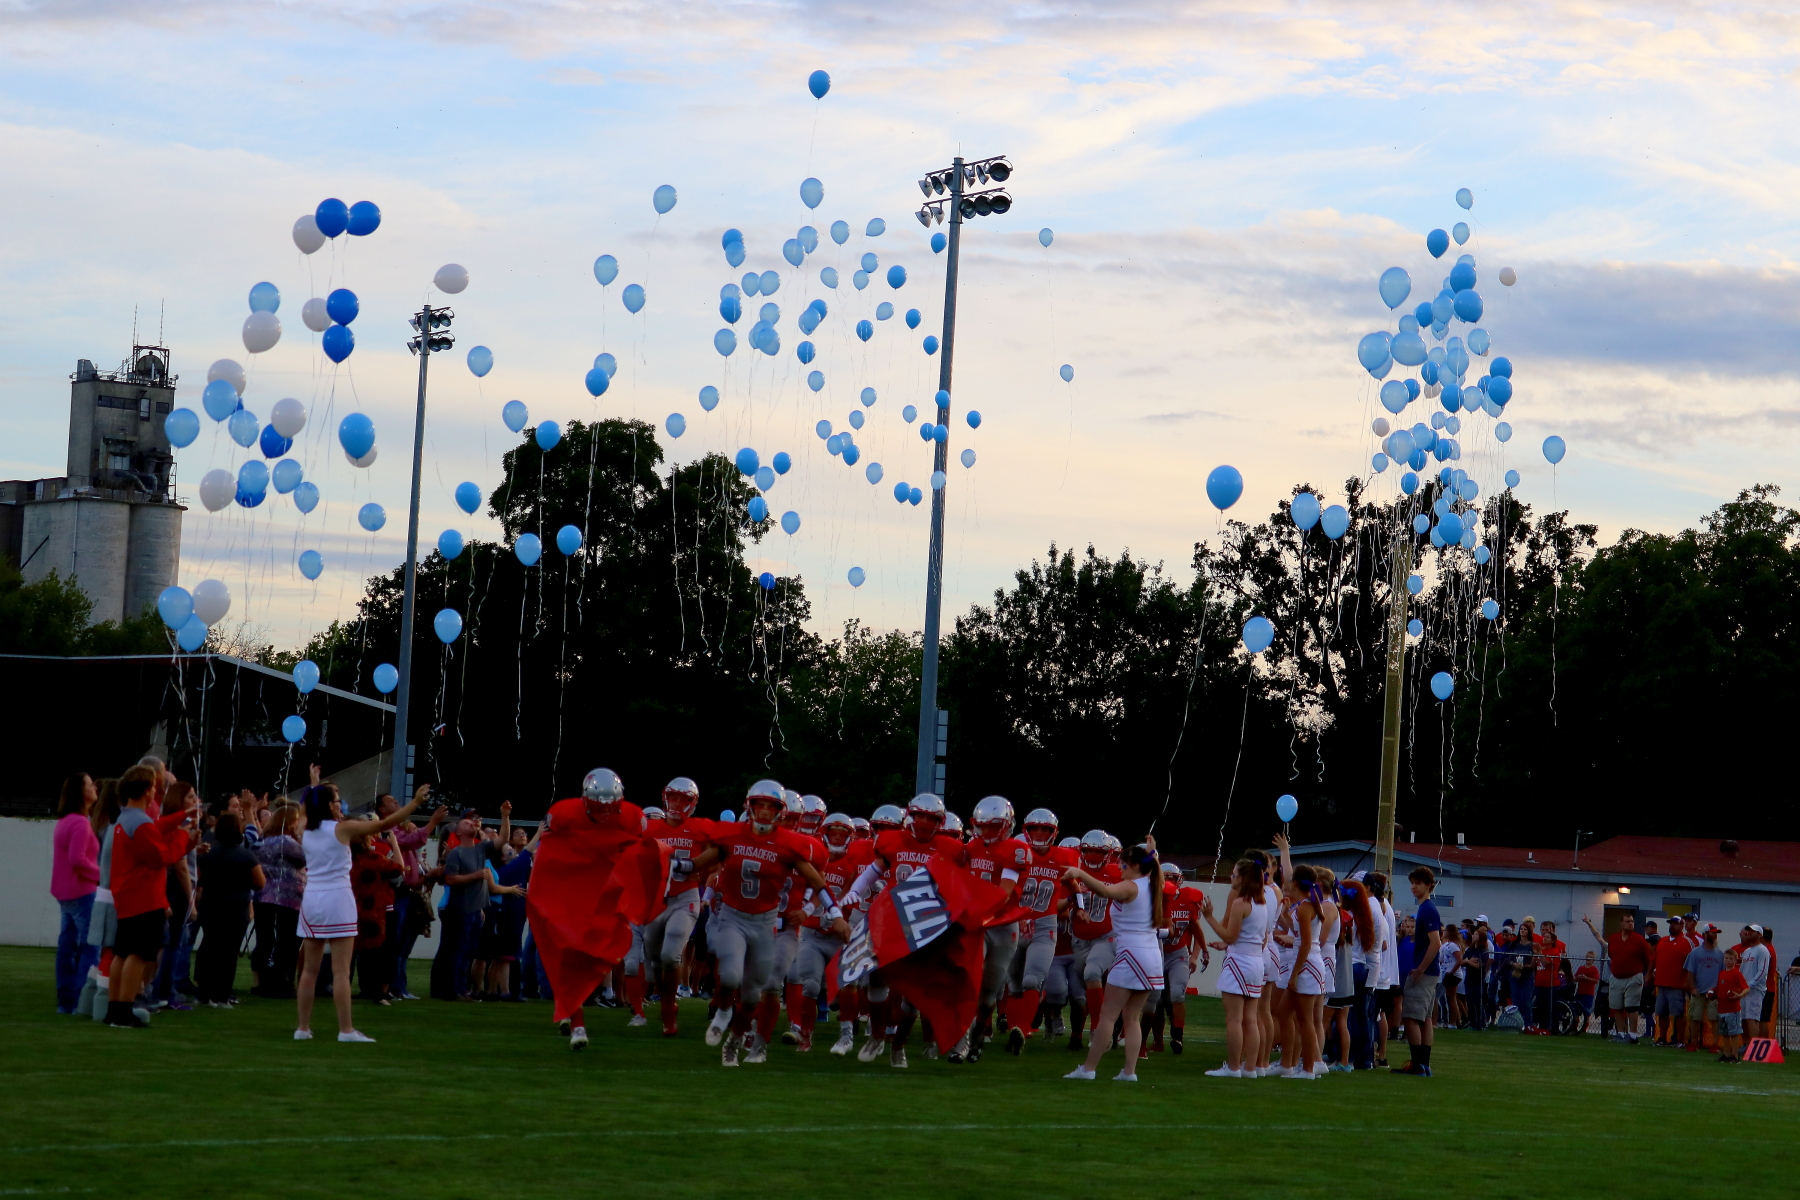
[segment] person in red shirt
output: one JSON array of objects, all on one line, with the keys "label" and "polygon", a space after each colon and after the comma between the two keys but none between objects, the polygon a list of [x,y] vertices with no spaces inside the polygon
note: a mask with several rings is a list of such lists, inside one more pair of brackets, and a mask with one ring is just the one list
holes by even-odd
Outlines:
[{"label": "person in red shirt", "polygon": [[[661,1013],[663,1037],[677,1036],[679,968],[701,908],[701,876],[688,870],[672,869],[662,912],[643,927],[638,944],[648,972],[654,972]],[[700,797],[697,784],[689,777],[677,777],[666,784],[661,793],[662,816],[647,820],[645,834],[670,848],[672,860],[689,862],[710,846],[717,827],[713,821],[695,816]],[[635,1014],[629,1024],[643,1025],[642,1005],[647,981],[634,970],[635,964],[627,962],[626,993]]]},{"label": "person in red shirt", "polygon": [[[800,1031],[798,1020],[803,991],[792,973],[792,964],[796,960],[807,898],[812,893],[791,872],[783,883],[775,943],[775,960],[769,976],[772,985],[779,981],[785,988],[765,987],[756,1018],[758,1035],[765,1045],[769,1042],[783,1003],[789,1013],[789,1028],[783,1035],[783,1043],[798,1044]],[[784,810],[780,826],[804,837],[813,845],[815,865],[825,863],[827,856],[826,847],[817,835],[828,810],[820,797],[784,788]]]},{"label": "person in red shirt", "polygon": [[[1164,912],[1169,925],[1163,947],[1165,985],[1170,1021],[1170,1049],[1175,1055],[1183,1054],[1185,1022],[1185,999],[1192,971],[1206,954],[1200,932],[1202,893],[1198,888],[1184,885],[1181,869],[1173,864],[1164,864],[1162,870],[1165,882]],[[1157,1049],[1161,1044],[1160,1027],[1157,1032]]]},{"label": "person in red shirt", "polygon": [[1725,952],[1723,969],[1714,988],[1718,1003],[1722,1051],[1718,1058],[1720,1062],[1734,1063],[1741,1061],[1739,1054],[1742,1039],[1744,1015],[1742,1009],[1743,999],[1750,991],[1747,981],[1739,968],[1740,961],[1738,952],[1734,949]]},{"label": "person in red shirt", "polygon": [[1645,977],[1652,965],[1651,945],[1636,931],[1634,914],[1627,913],[1622,916],[1621,928],[1609,938],[1603,938],[1590,919],[1584,916],[1583,922],[1608,955],[1609,1005],[1614,1023],[1614,1039],[1636,1044],[1639,1036],[1639,1009]]},{"label": "person in red shirt", "polygon": [[118,783],[118,793],[123,805],[112,840],[110,887],[117,923],[112,945],[114,960],[109,972],[109,1000],[105,1024],[129,1028],[144,1028],[149,1024],[132,1007],[146,976],[153,967],[164,946],[168,908],[167,873],[169,866],[184,858],[197,835],[193,820],[198,802],[190,790],[182,806],[153,819],[146,811],[161,772],[139,764],[126,771]]},{"label": "person in red shirt", "polygon": [[[819,830],[826,857],[817,867],[825,883],[823,894],[814,894],[801,922],[798,949],[789,974],[790,986],[798,989],[799,998],[790,1000],[789,1010],[799,1026],[796,1052],[811,1051],[820,1001],[827,993],[827,972],[832,961],[845,946],[845,940],[825,928],[819,913],[835,903],[843,910],[851,886],[867,864],[871,843],[856,841],[853,820],[844,813],[832,813],[826,816]],[[855,1048],[856,1016],[846,1012],[844,992],[839,992],[839,1038],[830,1051],[835,1055],[845,1055]]]},{"label": "person in red shirt", "polygon": [[1654,1045],[1681,1047],[1687,1039],[1686,1009],[1688,996],[1685,964],[1688,955],[1698,942],[1687,933],[1681,916],[1672,916],[1669,920],[1669,931],[1655,946],[1656,1001],[1654,1020]]},{"label": "person in red shirt", "polygon": [[[1031,851],[1025,842],[1013,836],[1015,810],[1005,796],[987,796],[974,807],[970,823],[974,836],[965,844],[965,867],[978,879],[1001,887],[1010,900],[1022,875],[1030,866]],[[977,1017],[961,1043],[948,1055],[949,1062],[979,1061],[986,1039],[991,1035],[993,1014],[1006,982],[1019,936],[1019,921],[989,927],[985,931],[983,978],[979,989]]]},{"label": "person in red shirt", "polygon": [[1547,920],[1541,924],[1534,972],[1535,1012],[1527,1015],[1529,1026],[1537,1033],[1548,1035],[1555,1028],[1556,992],[1562,981],[1562,971],[1568,949],[1565,943],[1558,939],[1555,922]]},{"label": "person in red shirt", "polygon": [[1588,951],[1585,956],[1584,964],[1575,971],[1576,993],[1576,1002],[1582,1013],[1581,1023],[1578,1033],[1585,1034],[1591,1019],[1596,994],[1600,978],[1594,952]]},{"label": "person in red shirt", "polygon": [[[1069,910],[1074,970],[1082,982],[1085,997],[1075,1006],[1077,1016],[1068,1046],[1072,1050],[1084,1049],[1083,1032],[1088,1020],[1097,1020],[1104,997],[1104,978],[1113,961],[1111,903],[1097,893],[1084,891],[1074,896]],[[1084,835],[1077,850],[1082,869],[1109,884],[1121,882],[1123,877],[1119,865],[1120,842],[1104,830],[1094,829]]]},{"label": "person in red shirt", "polygon": [[1063,877],[1068,868],[1080,865],[1077,851],[1057,845],[1058,821],[1053,811],[1039,807],[1028,814],[1024,823],[1025,839],[1031,851],[1031,863],[1021,876],[1018,893],[1020,911],[1034,915],[1021,922],[1021,939],[1011,962],[1011,993],[1015,997],[1010,1006],[1007,1051],[1015,1055],[1022,1053],[1028,1028],[1042,1001],[1042,993],[1054,955],[1057,917],[1072,904],[1073,891]]},{"label": "person in red shirt", "polygon": [[[720,907],[708,923],[708,942],[717,960],[718,1014],[706,1032],[707,1045],[723,1045],[721,1061],[724,1066],[766,1062],[766,1044],[753,1035],[753,1020],[774,963],[776,922],[788,871],[797,873],[808,886],[823,892],[826,883],[812,860],[820,856],[816,842],[778,824],[785,808],[784,789],[772,779],[752,784],[745,803],[748,820],[715,829],[711,844],[685,869],[702,874],[718,863]],[[847,940],[849,931],[839,907],[833,903],[826,911],[834,933]]]}]

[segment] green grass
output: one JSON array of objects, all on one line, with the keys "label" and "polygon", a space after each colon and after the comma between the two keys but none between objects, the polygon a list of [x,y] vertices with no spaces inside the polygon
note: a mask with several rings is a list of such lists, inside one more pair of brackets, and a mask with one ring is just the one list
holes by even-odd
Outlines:
[{"label": "green grass", "polygon": [[1498,1033],[1441,1035],[1430,1081],[1373,1073],[1331,1077],[1303,1090],[1284,1080],[1226,1081],[1202,1077],[1221,1058],[1217,1004],[1195,1002],[1186,1057],[1155,1056],[1135,1087],[1110,1082],[1118,1057],[1109,1055],[1097,1084],[1063,1082],[1074,1055],[1035,1044],[1018,1060],[997,1052],[971,1068],[926,1061],[916,1050],[909,1071],[774,1047],[768,1065],[725,1071],[699,1038],[704,1008],[689,1004],[682,1038],[666,1043],[654,1026],[628,1031],[622,1011],[590,1009],[591,1048],[573,1055],[550,1028],[547,1005],[358,1005],[358,1025],[380,1040],[372,1046],[292,1042],[293,1004],[249,999],[236,1010],[162,1014],[148,1032],[119,1031],[53,1013],[50,951],[0,947],[0,1081],[4,1081],[0,1195],[61,1190],[152,1196],[566,1197],[608,1194],[637,1183],[677,1197],[851,1195],[957,1197],[1270,1194],[1280,1196],[1693,1196],[1707,1189],[1785,1195],[1798,1161],[1789,1136],[1800,1113],[1800,1081],[1790,1066],[1721,1066],[1705,1055]]}]

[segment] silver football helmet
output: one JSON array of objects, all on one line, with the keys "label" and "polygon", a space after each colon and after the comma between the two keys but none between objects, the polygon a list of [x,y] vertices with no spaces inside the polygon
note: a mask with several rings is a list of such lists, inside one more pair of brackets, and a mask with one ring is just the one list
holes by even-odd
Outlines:
[{"label": "silver football helmet", "polygon": [[677,777],[666,784],[662,792],[662,806],[668,813],[679,819],[686,819],[696,811],[700,799],[698,785],[688,777]]},{"label": "silver football helmet", "polygon": [[931,793],[920,793],[914,797],[906,809],[905,818],[916,838],[929,839],[943,831],[946,820],[947,810],[941,798]]},{"label": "silver football helmet", "polygon": [[798,824],[798,831],[809,836],[818,837],[829,808],[821,797],[811,794],[801,796],[801,811]]},{"label": "silver football helmet", "polygon": [[803,798],[797,791],[783,787],[782,792],[783,810],[779,824],[786,829],[797,829],[801,821],[803,810]]},{"label": "silver football helmet", "polygon": [[1100,869],[1106,865],[1111,849],[1111,836],[1101,829],[1094,829],[1089,831],[1082,837],[1079,848],[1083,866],[1090,870]]},{"label": "silver football helmet", "polygon": [[880,806],[872,813],[870,820],[873,832],[877,834],[883,832],[900,828],[905,819],[905,813],[897,805],[885,804]]},{"label": "silver football helmet", "polygon": [[615,772],[606,768],[598,768],[589,772],[583,780],[582,794],[590,810],[603,810],[621,802],[624,796],[623,783]]},{"label": "silver football helmet", "polygon": [[1007,798],[997,795],[991,795],[981,800],[974,808],[970,822],[978,836],[991,844],[1011,836],[1014,826],[1014,810]]},{"label": "silver football helmet", "polygon": [[1081,839],[1071,836],[1063,838],[1058,844],[1060,848],[1078,848],[1081,844]]},{"label": "silver football helmet", "polygon": [[873,834],[872,825],[868,819],[859,817],[852,817],[851,821],[855,831],[855,840],[862,840],[872,838]]},{"label": "silver football helmet", "polygon": [[785,811],[786,804],[785,789],[776,781],[765,779],[755,783],[748,789],[745,807],[745,817],[759,833],[766,833],[775,828]]},{"label": "silver football helmet", "polygon": [[964,834],[964,825],[960,817],[953,812],[947,811],[944,818],[942,832],[956,837],[961,840]]},{"label": "silver football helmet", "polygon": [[659,807],[653,806],[648,806],[643,811],[646,820],[653,820],[664,819],[666,816],[665,810]]},{"label": "silver football helmet", "polygon": [[1162,863],[1161,868],[1161,874],[1167,880],[1171,880],[1179,885],[1185,877],[1182,868],[1172,863]]},{"label": "silver football helmet", "polygon": [[830,850],[836,852],[843,852],[856,837],[855,821],[844,813],[831,813],[822,820],[818,834]]},{"label": "silver football helmet", "polygon": [[1048,808],[1038,808],[1031,811],[1024,820],[1023,827],[1027,841],[1034,849],[1043,850],[1050,848],[1056,843],[1059,826],[1056,815]]}]

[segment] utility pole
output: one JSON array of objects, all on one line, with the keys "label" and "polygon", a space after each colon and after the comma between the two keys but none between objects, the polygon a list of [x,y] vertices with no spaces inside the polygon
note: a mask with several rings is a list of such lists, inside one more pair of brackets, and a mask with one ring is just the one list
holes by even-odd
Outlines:
[{"label": "utility pole", "polygon": [[409,722],[416,601],[416,574],[423,447],[429,357],[433,350],[447,350],[454,345],[454,336],[446,332],[455,315],[449,308],[435,309],[426,304],[409,322],[418,334],[408,341],[409,349],[420,357],[406,556],[403,577],[403,599],[396,695],[395,735],[389,792],[403,804],[411,792],[413,760]]},{"label": "utility pole", "polygon": [[1375,860],[1376,869],[1392,878],[1395,835],[1395,819],[1400,756],[1408,593],[1406,585],[1411,573],[1414,546],[1411,534],[1402,532],[1395,540],[1392,556],[1381,769]]},{"label": "utility pole", "polygon": [[[1009,212],[1012,200],[1002,188],[968,194],[967,183],[1005,182],[1013,170],[1003,155],[969,164],[958,155],[950,168],[935,172],[918,182],[928,201],[916,214],[923,225],[943,221],[948,207],[947,263],[936,424],[949,425],[961,229],[965,217]],[[947,483],[948,438],[935,439],[930,540],[921,681],[915,792],[943,792],[943,766],[938,760],[947,746],[945,715],[938,711],[936,702],[940,645],[943,550]]]}]

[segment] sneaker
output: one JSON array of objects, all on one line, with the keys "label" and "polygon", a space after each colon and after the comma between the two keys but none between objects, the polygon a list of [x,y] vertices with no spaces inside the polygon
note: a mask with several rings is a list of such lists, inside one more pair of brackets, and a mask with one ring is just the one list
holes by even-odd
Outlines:
[{"label": "sneaker", "polygon": [[418,995],[408,992],[401,992],[400,999],[408,1001],[413,1001],[421,999]]},{"label": "sneaker", "polygon": [[232,1007],[228,1002],[220,1001],[203,1001],[201,1006],[214,1009],[227,1009]]},{"label": "sneaker", "polygon": [[1429,1068],[1422,1066],[1415,1062],[1410,1061],[1402,1066],[1390,1068],[1391,1073],[1414,1076],[1429,1077],[1431,1073]]},{"label": "sneaker", "polygon": [[830,1053],[835,1056],[842,1056],[851,1053],[855,1048],[855,1027],[853,1022],[840,1022],[840,1031],[837,1041],[830,1047]]},{"label": "sneaker", "polygon": [[1114,1081],[1134,1083],[1138,1082],[1138,1076],[1135,1074],[1127,1074],[1122,1070],[1114,1077]]},{"label": "sneaker", "polygon": [[1184,1043],[1182,1034],[1176,1033],[1171,1036],[1170,1041],[1170,1048],[1172,1053],[1179,1056],[1183,1054]]},{"label": "sneaker", "polygon": [[164,1008],[169,1006],[171,1001],[159,998],[146,1001],[140,1006],[152,1013],[159,1011]]},{"label": "sneaker", "polygon": [[799,1027],[791,1022],[789,1026],[781,1035],[781,1040],[784,1045],[795,1045],[799,1042],[800,1032]]},{"label": "sneaker", "polygon": [[758,1036],[753,1036],[745,1048],[740,1061],[746,1064],[763,1064],[767,1062],[767,1044]]},{"label": "sneaker", "polygon": [[1273,1063],[1253,1073],[1248,1072],[1252,1077],[1271,1078],[1278,1078],[1284,1076],[1286,1072],[1278,1063]]},{"label": "sneaker", "polygon": [[1327,1073],[1329,1069],[1327,1065],[1322,1060],[1314,1063],[1310,1072],[1316,1076],[1322,1076]]},{"label": "sneaker", "polygon": [[578,1026],[571,1029],[569,1045],[572,1052],[584,1049],[588,1044],[589,1038],[585,1026]]},{"label": "sneaker", "polygon": [[928,1041],[924,1048],[924,1053],[927,1060],[934,1061],[938,1059],[939,1053],[937,1046],[935,1042]]},{"label": "sneaker", "polygon": [[[178,999],[174,999],[167,1003],[166,1007],[168,1011],[192,1011],[195,1006]],[[226,1008],[234,1007],[234,1002],[221,1002],[214,1006]]]},{"label": "sneaker", "polygon": [[887,1039],[871,1037],[863,1045],[857,1054],[858,1061],[865,1063],[871,1063],[887,1049]]},{"label": "sneaker", "polygon": [[899,1069],[905,1069],[909,1066],[904,1046],[896,1044],[892,1047],[889,1057],[889,1063],[892,1068]]},{"label": "sneaker", "polygon": [[1282,1073],[1281,1078],[1289,1080],[1306,1081],[1315,1081],[1321,1077],[1303,1068],[1296,1068]]},{"label": "sneaker", "polygon": [[672,1020],[668,1020],[663,1023],[662,1028],[662,1035],[666,1038],[672,1038],[678,1036],[678,1025],[676,1021]]},{"label": "sneaker", "polygon": [[740,1053],[742,1046],[740,1035],[734,1032],[724,1039],[721,1057],[721,1065],[727,1067],[737,1067],[740,1063]]},{"label": "sneaker", "polygon": [[647,1025],[647,1018],[641,1014],[635,1014],[627,1021],[627,1028],[633,1028],[642,1027]]},{"label": "sneaker", "polygon": [[1096,1079],[1096,1073],[1082,1066],[1079,1066],[1072,1071],[1064,1075],[1063,1079],[1091,1081]]},{"label": "sneaker", "polygon": [[296,1029],[293,1036],[295,1041],[313,1040],[313,1035],[310,1030],[304,1030]]},{"label": "sneaker", "polygon": [[1329,1066],[1329,1071],[1335,1073],[1347,1073],[1352,1071],[1351,1065],[1344,1063],[1334,1063]]},{"label": "sneaker", "polygon": [[557,1022],[556,1028],[560,1036],[567,1037],[571,1036],[572,1022],[572,1018],[565,1018]]},{"label": "sneaker", "polygon": [[1245,1072],[1232,1068],[1227,1065],[1221,1065],[1221,1067],[1204,1072],[1206,1076],[1218,1078],[1240,1078],[1245,1077]]},{"label": "sneaker", "polygon": [[677,997],[683,999],[691,998],[695,995],[687,985],[680,985],[677,989]]},{"label": "sneaker", "polygon": [[340,1032],[337,1036],[337,1041],[341,1043],[376,1043],[375,1039],[355,1029],[348,1032]]},{"label": "sneaker", "polygon": [[1015,1027],[1008,1031],[1006,1048],[1007,1052],[1016,1056],[1022,1054],[1025,1038],[1022,1029]]},{"label": "sneaker", "polygon": [[795,1048],[796,1053],[810,1052],[813,1048],[813,1038],[811,1033],[802,1030],[798,1033]]},{"label": "sneaker", "polygon": [[952,1064],[960,1064],[965,1061],[970,1043],[970,1035],[965,1033],[955,1046],[946,1054],[946,1061]]},{"label": "sneaker", "polygon": [[731,1011],[727,1009],[720,1009],[709,1024],[704,1035],[705,1044],[710,1047],[718,1047],[724,1039],[726,1032],[731,1020]]},{"label": "sneaker", "polygon": [[1060,1012],[1052,1016],[1050,1024],[1049,1036],[1062,1038],[1068,1031],[1064,1020]]}]

